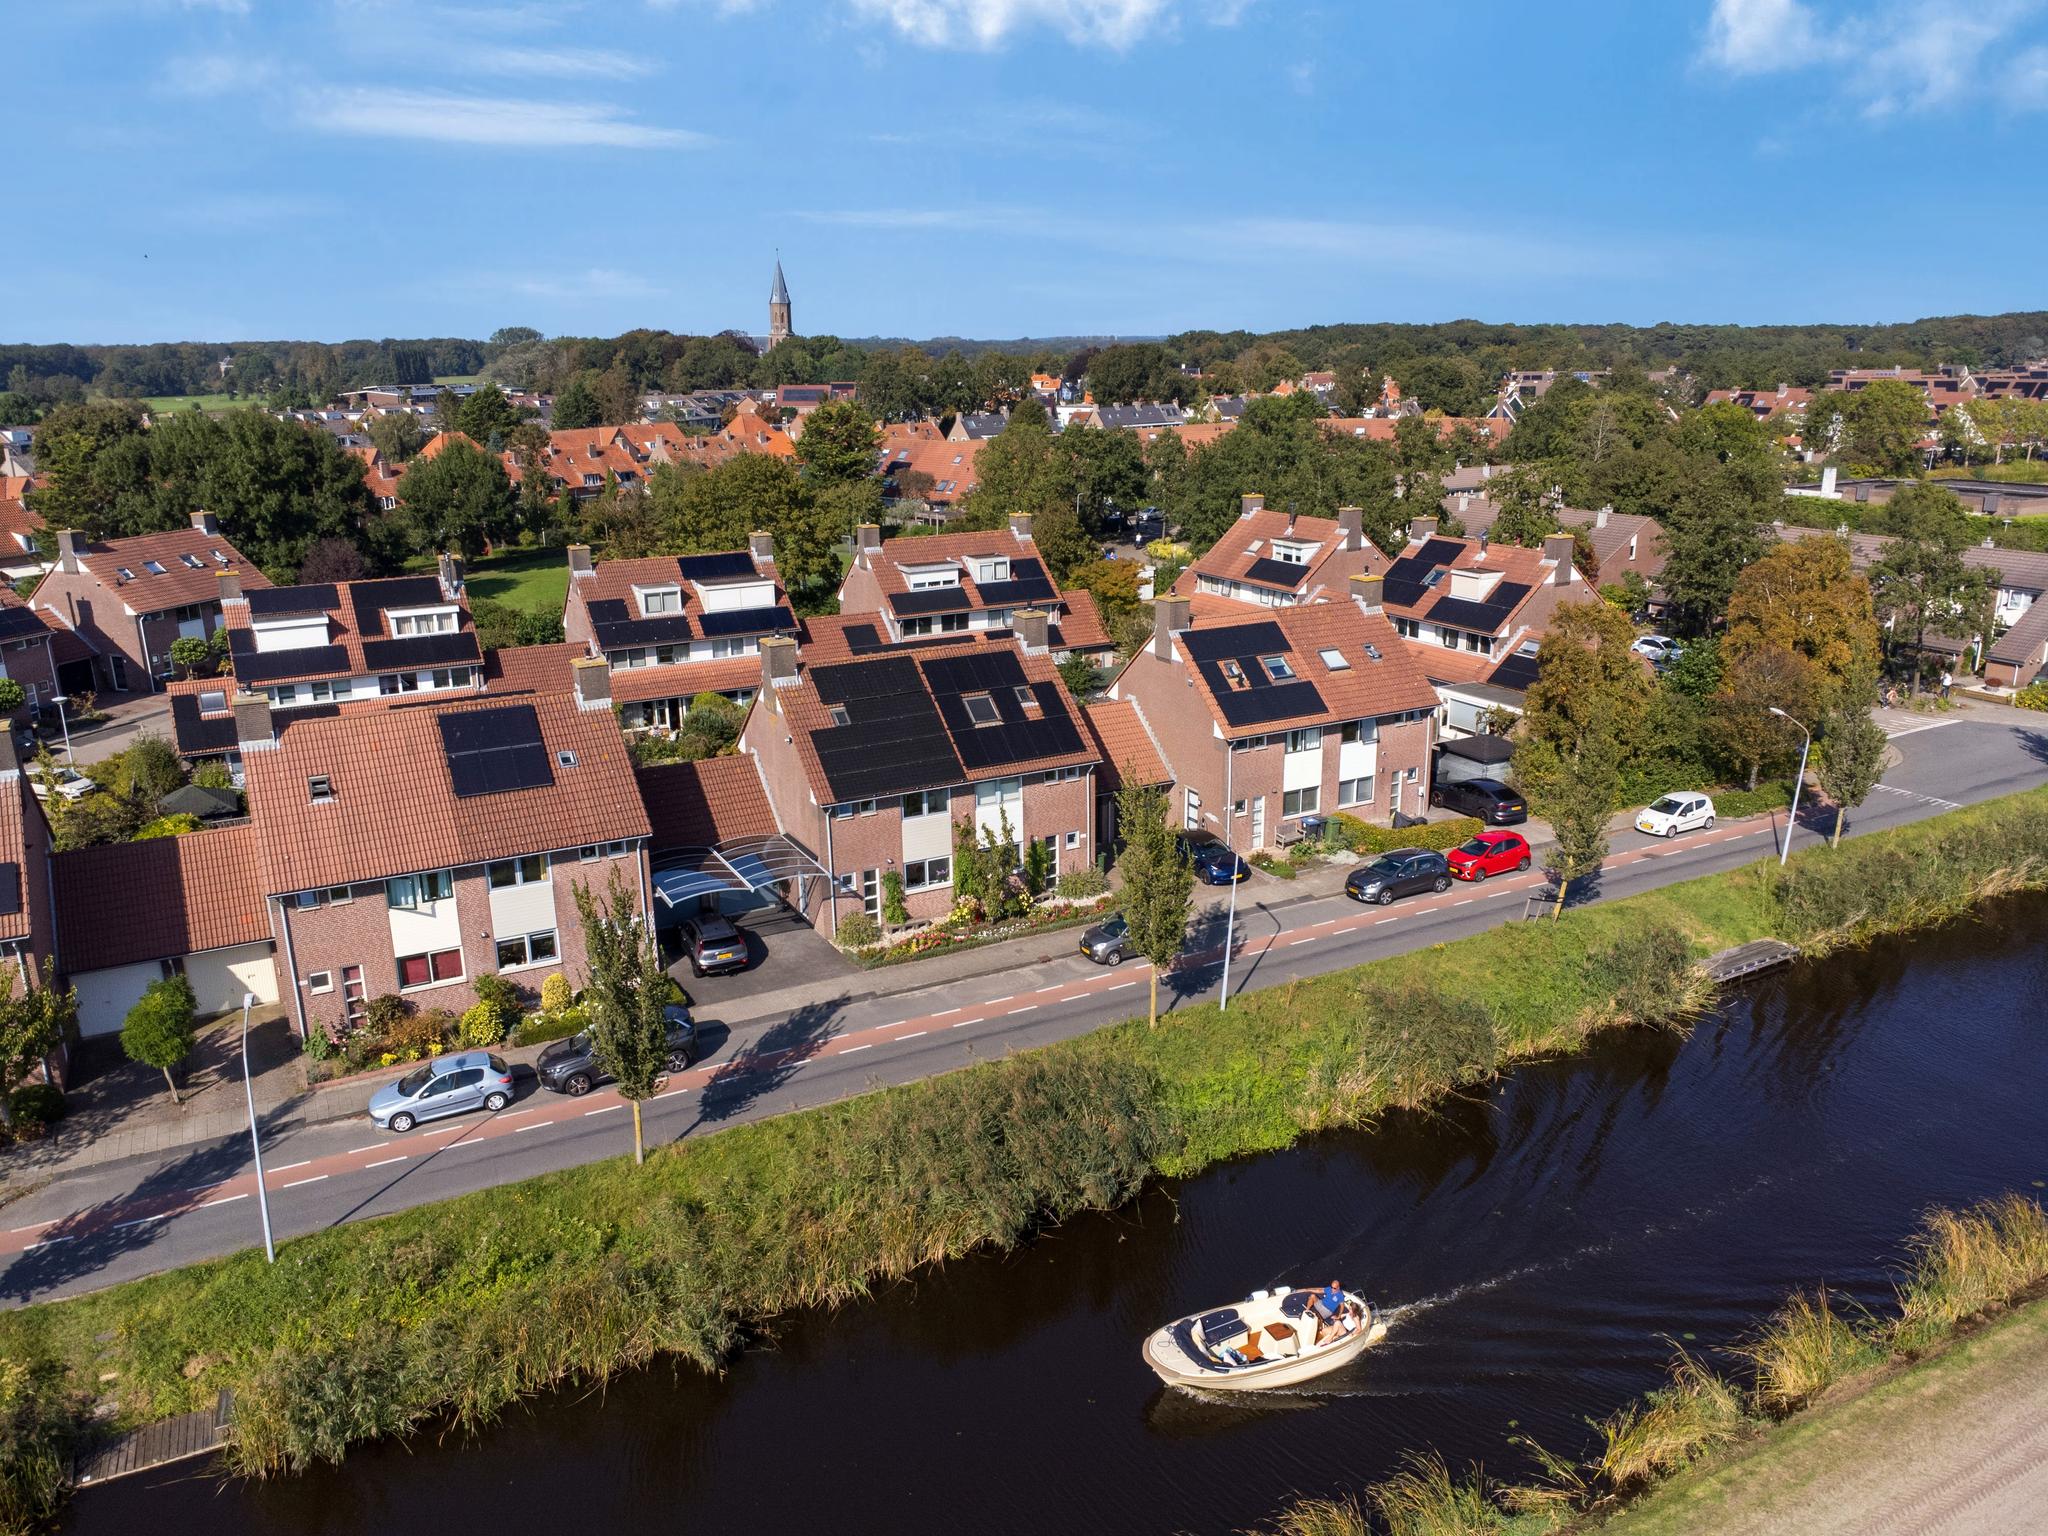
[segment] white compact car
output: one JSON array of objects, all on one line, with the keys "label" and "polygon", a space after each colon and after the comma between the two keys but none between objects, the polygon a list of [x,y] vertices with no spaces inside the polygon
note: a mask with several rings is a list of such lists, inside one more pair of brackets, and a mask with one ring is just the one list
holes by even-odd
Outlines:
[{"label": "white compact car", "polygon": [[1637,638],[1631,645],[1631,650],[1659,664],[1667,663],[1676,658],[1683,648],[1679,641],[1659,634],[1647,634]]},{"label": "white compact car", "polygon": [[1637,829],[1651,835],[1669,838],[1688,831],[1713,828],[1717,819],[1711,798],[1700,792],[1677,792],[1662,796],[1639,812],[1634,824]]}]

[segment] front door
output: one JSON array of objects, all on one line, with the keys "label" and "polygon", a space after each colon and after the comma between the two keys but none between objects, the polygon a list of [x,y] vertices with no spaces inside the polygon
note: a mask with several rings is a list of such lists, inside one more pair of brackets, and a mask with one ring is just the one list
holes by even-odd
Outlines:
[{"label": "front door", "polygon": [[1251,846],[1254,851],[1264,848],[1265,843],[1265,827],[1266,805],[1265,798],[1261,795],[1253,797],[1251,811]]},{"label": "front door", "polygon": [[366,991],[362,968],[359,964],[341,967],[342,991],[346,1018],[351,1025],[357,1025],[363,1022],[366,1012]]},{"label": "front door", "polygon": [[1198,831],[1201,827],[1201,810],[1202,802],[1199,794],[1193,787],[1188,787],[1185,792],[1184,828],[1189,831]]}]

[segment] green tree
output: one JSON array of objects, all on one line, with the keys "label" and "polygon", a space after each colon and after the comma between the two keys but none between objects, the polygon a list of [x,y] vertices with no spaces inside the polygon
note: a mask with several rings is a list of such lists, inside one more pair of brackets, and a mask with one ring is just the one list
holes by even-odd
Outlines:
[{"label": "green tree", "polygon": [[26,705],[26,691],[20,683],[11,678],[0,677],[0,717],[11,716]]},{"label": "green tree", "polygon": [[1441,355],[1416,359],[1390,369],[1405,395],[1418,401],[1425,409],[1459,417],[1478,417],[1491,406],[1495,394],[1492,384],[1475,362],[1463,357]]},{"label": "green tree", "polygon": [[169,654],[171,662],[180,669],[183,676],[189,678],[195,675],[208,659],[209,647],[205,639],[195,636],[181,636],[171,642]]},{"label": "green tree", "polygon": [[567,382],[555,395],[551,420],[556,431],[580,430],[603,424],[603,410],[596,393],[583,375],[579,374]]},{"label": "green tree", "polygon": [[13,1093],[36,1071],[58,1044],[76,1032],[76,991],[57,988],[55,960],[44,959],[40,983],[19,991],[21,966],[0,967],[0,1125],[13,1128]]},{"label": "green tree", "polygon": [[1078,700],[1087,700],[1101,687],[1101,675],[1093,657],[1082,652],[1069,652],[1057,665],[1057,670],[1072,696]]},{"label": "green tree", "polygon": [[1167,822],[1167,799],[1159,788],[1127,783],[1117,791],[1117,826],[1123,845],[1116,864],[1124,879],[1119,908],[1128,926],[1131,948],[1151,962],[1149,1021],[1154,1028],[1158,1021],[1158,978],[1174,963],[1185,941],[1190,917],[1194,875],[1185,849]]},{"label": "green tree", "polygon": [[1779,494],[1770,479],[1731,465],[1699,472],[1687,491],[1662,513],[1667,562],[1660,576],[1682,633],[1703,634],[1724,611],[1741,572],[1762,553],[1769,498]]},{"label": "green tree", "polygon": [[1811,723],[1817,715],[1816,667],[1805,656],[1775,645],[1758,645],[1729,655],[1708,718],[1709,730],[1721,756],[1744,778],[1747,788],[1753,791],[1763,770],[1788,766],[1797,756],[1803,737],[1789,720],[1772,713],[1773,707],[1800,721]]},{"label": "green tree", "polygon": [[479,444],[488,444],[494,437],[504,441],[521,422],[522,413],[496,384],[487,382],[479,385],[454,411],[454,426]]},{"label": "green tree", "polygon": [[1515,768],[1533,812],[1551,823],[1555,841],[1545,858],[1545,865],[1558,884],[1552,919],[1561,914],[1572,884],[1597,872],[1608,853],[1607,825],[1620,788],[1621,747],[1614,730],[1597,723],[1576,737],[1568,751],[1549,738],[1527,742],[1516,751]]},{"label": "green tree", "polygon": [[1856,705],[1837,709],[1823,718],[1818,748],[1817,780],[1821,789],[1835,805],[1835,817],[1830,839],[1831,846],[1839,846],[1847,811],[1860,806],[1882,778],[1889,739],[1871,714],[1867,701]]},{"label": "green tree", "polygon": [[46,416],[34,435],[34,453],[41,483],[27,492],[24,503],[52,529],[78,529],[97,536],[110,530],[117,499],[140,490],[148,479],[148,453],[140,403],[132,401],[98,400],[59,407]]},{"label": "green tree", "polygon": [[196,1000],[188,980],[180,974],[153,981],[127,1014],[121,1033],[122,1049],[130,1059],[163,1072],[174,1104],[181,1102],[173,1070],[188,1058],[196,1042]]},{"label": "green tree", "polygon": [[1107,405],[1162,399],[1170,390],[1169,376],[1173,371],[1162,348],[1154,342],[1105,347],[1090,360],[1087,373],[1089,389],[1098,403]]},{"label": "green tree", "polygon": [[1635,634],[1627,618],[1605,603],[1572,603],[1559,607],[1537,653],[1537,677],[1527,691],[1523,722],[1524,743],[1517,756],[1518,770],[1522,751],[1535,744],[1544,744],[1559,763],[1576,762],[1585,743],[1599,732],[1611,734],[1616,751],[1626,754],[1635,740],[1654,687],[1631,649]]},{"label": "green tree", "polygon": [[399,485],[402,506],[416,551],[455,550],[466,559],[475,559],[493,542],[502,538],[513,521],[516,502],[501,459],[458,437],[431,458],[414,463]]},{"label": "green tree", "polygon": [[1823,423],[1841,420],[1831,455],[1843,459],[1851,474],[1907,477],[1920,470],[1923,451],[1919,445],[1931,433],[1930,410],[1926,395],[1916,386],[1898,379],[1880,379],[1853,393],[1827,395],[1809,404],[1807,418],[1811,423],[1818,415]]},{"label": "green tree", "polygon": [[1520,467],[1492,483],[1488,489],[1499,510],[1490,535],[1494,542],[1530,548],[1540,548],[1545,538],[1559,530],[1551,473],[1547,466],[1540,463]]},{"label": "green tree", "polygon": [[602,897],[580,883],[574,889],[586,950],[585,980],[582,993],[594,1058],[632,1108],[635,1163],[644,1163],[643,1101],[654,1094],[666,1068],[668,1055],[665,1007],[672,989],[653,929],[637,911],[632,891],[614,870]]},{"label": "green tree", "polygon": [[1877,677],[1879,633],[1869,584],[1853,570],[1846,542],[1822,537],[1776,543],[1741,573],[1729,601],[1723,651],[1733,665],[1754,651],[1773,647],[1801,656],[1812,665],[1813,704],[1819,714],[1831,712],[1848,699],[1871,696]]},{"label": "green tree", "polygon": [[417,417],[407,410],[383,414],[371,419],[366,430],[373,445],[387,463],[395,465],[407,462],[424,446],[426,435]]},{"label": "green tree", "polygon": [[893,869],[884,872],[882,879],[882,913],[885,921],[894,926],[899,926],[909,920],[909,916],[901,873]]},{"label": "green tree", "polygon": [[1973,542],[1971,525],[1960,501],[1953,493],[1925,481],[1902,488],[1884,507],[1885,522],[1894,537],[1869,574],[1877,612],[1886,620],[1894,653],[1909,644],[1913,652],[1912,692],[1920,692],[1920,663],[1929,634],[1944,629],[1963,637],[1986,631],[1992,586],[1988,573],[1964,562],[1963,553]]},{"label": "green tree", "polygon": [[877,474],[881,435],[867,411],[852,401],[833,401],[820,406],[805,417],[794,449],[807,483],[815,487],[869,480]]}]

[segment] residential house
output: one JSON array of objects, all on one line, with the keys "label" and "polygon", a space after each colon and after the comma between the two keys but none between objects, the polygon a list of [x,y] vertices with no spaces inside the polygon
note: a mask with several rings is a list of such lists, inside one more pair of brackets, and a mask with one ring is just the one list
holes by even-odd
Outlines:
[{"label": "residential house", "polygon": [[241,766],[233,732],[232,702],[241,693],[260,693],[282,717],[311,709],[330,716],[352,701],[381,699],[392,703],[422,694],[482,691],[486,684],[483,656],[471,616],[460,562],[444,553],[437,574],[243,590],[238,571],[222,570],[217,578],[228,646],[228,672],[170,683],[173,729],[180,753],[190,758],[225,757],[237,770]]},{"label": "residential house", "polygon": [[1732,403],[1763,420],[1782,415],[1798,418],[1802,416],[1812,397],[1811,390],[1780,383],[1775,389],[1719,389],[1708,391],[1703,404]]},{"label": "residential house", "polygon": [[[1653,585],[1665,564],[1667,549],[1661,525],[1646,516],[1616,513],[1611,507],[1588,509],[1559,506],[1552,510],[1562,530],[1584,534],[1592,549],[1597,567],[1593,579],[1596,587],[1622,582],[1631,571]],[[1444,496],[1441,505],[1446,514],[1457,519],[1465,537],[1490,539],[1500,508],[1489,496],[1462,491]]]},{"label": "residential house", "polygon": [[780,410],[791,411],[801,418],[825,403],[856,400],[859,386],[852,382],[831,382],[820,384],[787,384],[779,386],[775,391],[774,404]]},{"label": "residential house", "polygon": [[1344,813],[1379,822],[1424,812],[1437,695],[1408,647],[1402,645],[1377,599],[1380,578],[1360,574],[1351,580],[1354,596],[1239,616],[1219,606],[1198,617],[1186,596],[1164,597],[1154,604],[1154,637],[1124,668],[1108,690],[1110,699],[1135,701],[1174,774],[1174,822],[1191,833],[1208,833],[1244,853],[1281,846],[1304,830],[1304,820]]},{"label": "residential house", "polygon": [[[1987,516],[2012,517],[2048,514],[2048,485],[1957,477],[1931,482],[1959,497],[1969,512]],[[1840,477],[1832,467],[1823,470],[1821,480],[1786,487],[1786,496],[1881,505],[1905,487],[1923,483],[1917,480],[1876,477]]]},{"label": "residential house", "polygon": [[[159,690],[172,675],[171,644],[182,637],[209,639],[221,623],[220,572],[234,570],[244,590],[265,590],[272,584],[222,537],[212,512],[194,512],[190,528],[92,542],[73,530],[58,530],[55,566],[36,589],[33,603],[55,614],[92,649],[90,688],[122,692]],[[65,688],[84,692],[84,681],[65,680]]]},{"label": "residential house", "polygon": [[876,621],[875,642],[886,646],[928,636],[1008,633],[1028,609],[1048,616],[1049,642],[1057,656],[1072,651],[1105,653],[1113,647],[1090,596],[1055,589],[1031,537],[1031,516],[1015,513],[1006,530],[883,539],[877,526],[858,527],[854,557],[840,588],[838,611],[844,617],[869,617]]},{"label": "residential house", "polygon": [[[928,437],[891,427],[885,430],[879,465],[886,495],[900,510],[910,506],[917,521],[944,524],[957,505],[979,485],[974,465],[986,439],[950,440],[934,432]],[[915,498],[905,491],[905,476],[927,476],[931,487]]]},{"label": "residential house", "polygon": [[41,547],[48,539],[40,515],[30,510],[26,503],[26,495],[36,484],[34,477],[27,474],[0,474],[0,575],[10,582],[42,574],[49,566]]},{"label": "residential house", "polygon": [[1099,405],[1085,425],[1096,428],[1140,431],[1180,426],[1189,421],[1189,414],[1182,406],[1169,402],[1138,402],[1130,404]]},{"label": "residential house", "polygon": [[[42,985],[43,963],[55,954],[56,931],[51,862],[54,855],[50,827],[19,756],[13,731],[0,729],[0,957],[15,968],[14,986],[21,989]],[[44,1079],[61,1084],[69,1047],[62,1044],[38,1068]]]},{"label": "residential house", "polygon": [[958,442],[984,440],[998,435],[1008,424],[1008,409],[985,412],[962,412],[957,415],[947,433],[948,439]]},{"label": "residential house", "polygon": [[475,978],[496,970],[531,991],[557,971],[579,972],[585,959],[574,888],[604,890],[617,879],[646,912],[649,825],[625,741],[610,714],[601,660],[577,663],[578,693],[344,706],[338,714],[277,728],[278,714],[262,695],[239,694],[232,704],[256,837],[258,881],[284,970],[282,990],[299,1031],[338,1030],[364,1015],[369,998],[393,992],[421,1006],[460,1012],[476,1002]]},{"label": "residential house", "polygon": [[1082,717],[1098,756],[1096,837],[1098,846],[1105,854],[1117,848],[1117,795],[1126,785],[1155,788],[1171,794],[1175,776],[1158,738],[1136,698],[1106,698],[1084,705]]},{"label": "residential house", "polygon": [[58,685],[57,632],[45,621],[47,617],[15,594],[11,587],[0,585],[0,674],[22,685],[25,702],[12,718],[17,722],[36,712],[61,691]]},{"label": "residential house", "polygon": [[1335,520],[1268,508],[1261,494],[1241,496],[1239,519],[1175,582],[1174,593],[1184,597],[1204,595],[1262,607],[1276,607],[1346,599],[1351,575],[1385,569],[1387,560],[1364,536],[1360,508],[1341,508]]},{"label": "residential house", "polygon": [[746,551],[594,562],[588,545],[570,547],[570,579],[564,614],[564,636],[609,667],[609,695],[626,729],[676,728],[697,693],[717,692],[744,704],[758,685],[760,644],[769,635],[793,635],[798,628],[775,567],[770,536],[755,532]]},{"label": "residential house", "polygon": [[807,914],[814,925],[831,934],[846,912],[861,911],[881,920],[885,875],[898,874],[912,919],[934,920],[952,909],[955,827],[1046,846],[1056,874],[1089,867],[1096,859],[1097,751],[1047,651],[1022,640],[975,635],[958,644],[923,646],[796,670],[796,645],[780,638],[763,644],[763,686],[740,738],[740,751],[757,761],[781,834],[814,853],[830,880],[830,896]]}]

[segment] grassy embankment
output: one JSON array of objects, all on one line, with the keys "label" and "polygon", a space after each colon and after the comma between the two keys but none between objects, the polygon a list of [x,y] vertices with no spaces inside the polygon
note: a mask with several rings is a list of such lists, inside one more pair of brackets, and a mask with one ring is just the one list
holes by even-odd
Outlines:
[{"label": "grassy embankment", "polygon": [[[1284,1147],[1316,1129],[1364,1122],[1389,1106],[1420,1104],[1520,1059],[1574,1052],[1598,1029],[1634,1023],[1683,1024],[1708,1000],[1699,955],[1770,934],[1819,951],[1958,915],[1989,895],[2048,884],[2048,791],[2035,791],[1846,844],[1676,886],[1250,994],[1222,1014],[1205,1004],[1178,1011],[1155,1032],[1138,1020],[971,1070],[661,1148],[641,1170],[621,1158],[290,1241],[272,1268],[248,1252],[78,1298],[0,1314],[0,1355],[77,1395],[111,1395],[125,1423],[170,1415],[236,1392],[232,1463],[248,1473],[290,1469],[431,1422],[478,1425],[523,1395],[676,1354],[708,1367],[729,1356],[753,1321],[798,1306],[847,1301],[881,1280],[987,1245],[1010,1245],[1078,1210],[1116,1206],[1152,1177],[1191,1173],[1224,1158]],[[28,1466],[15,1506],[35,1495],[33,1457],[8,1458],[19,1437],[0,1445],[0,1478]]]},{"label": "grassy embankment", "polygon": [[[1544,1469],[1538,1482],[1516,1485],[1494,1484],[1477,1468],[1460,1478],[1435,1453],[1417,1456],[1401,1473],[1366,1490],[1365,1499],[1307,1500],[1288,1508],[1271,1529],[1280,1536],[1364,1536],[1378,1528],[1394,1536],[1534,1536],[1596,1530],[1616,1536],[1669,1536],[1723,1528],[1716,1515],[1743,1492],[1750,1516],[1773,1513],[1753,1485],[1775,1465],[1779,1473],[1764,1497],[1813,1498],[1807,1479],[1842,1456],[1818,1448],[1844,1436],[1846,1414],[1855,1412],[1862,1451],[1878,1450],[1862,1471],[1875,1477],[1890,1457],[1910,1456],[1911,1443],[1883,1443],[1889,1425],[1853,1406],[1868,1389],[1924,1397],[1937,1374],[1952,1375],[1977,1363],[1969,1350],[1952,1360],[1941,1354],[1967,1324],[1999,1312],[2048,1283],[2048,1212],[2029,1198],[2011,1195],[1962,1211],[1935,1210],[1913,1240],[1914,1263],[1899,1283],[1894,1314],[1843,1316],[1824,1292],[1797,1294],[1737,1351],[1750,1369],[1747,1385],[1730,1381],[1693,1356],[1679,1355],[1668,1384],[1598,1423],[1604,1446],[1591,1460],[1576,1464],[1523,1443]],[[2017,1321],[2034,1332],[2048,1332],[2048,1302],[2035,1302]]]}]

